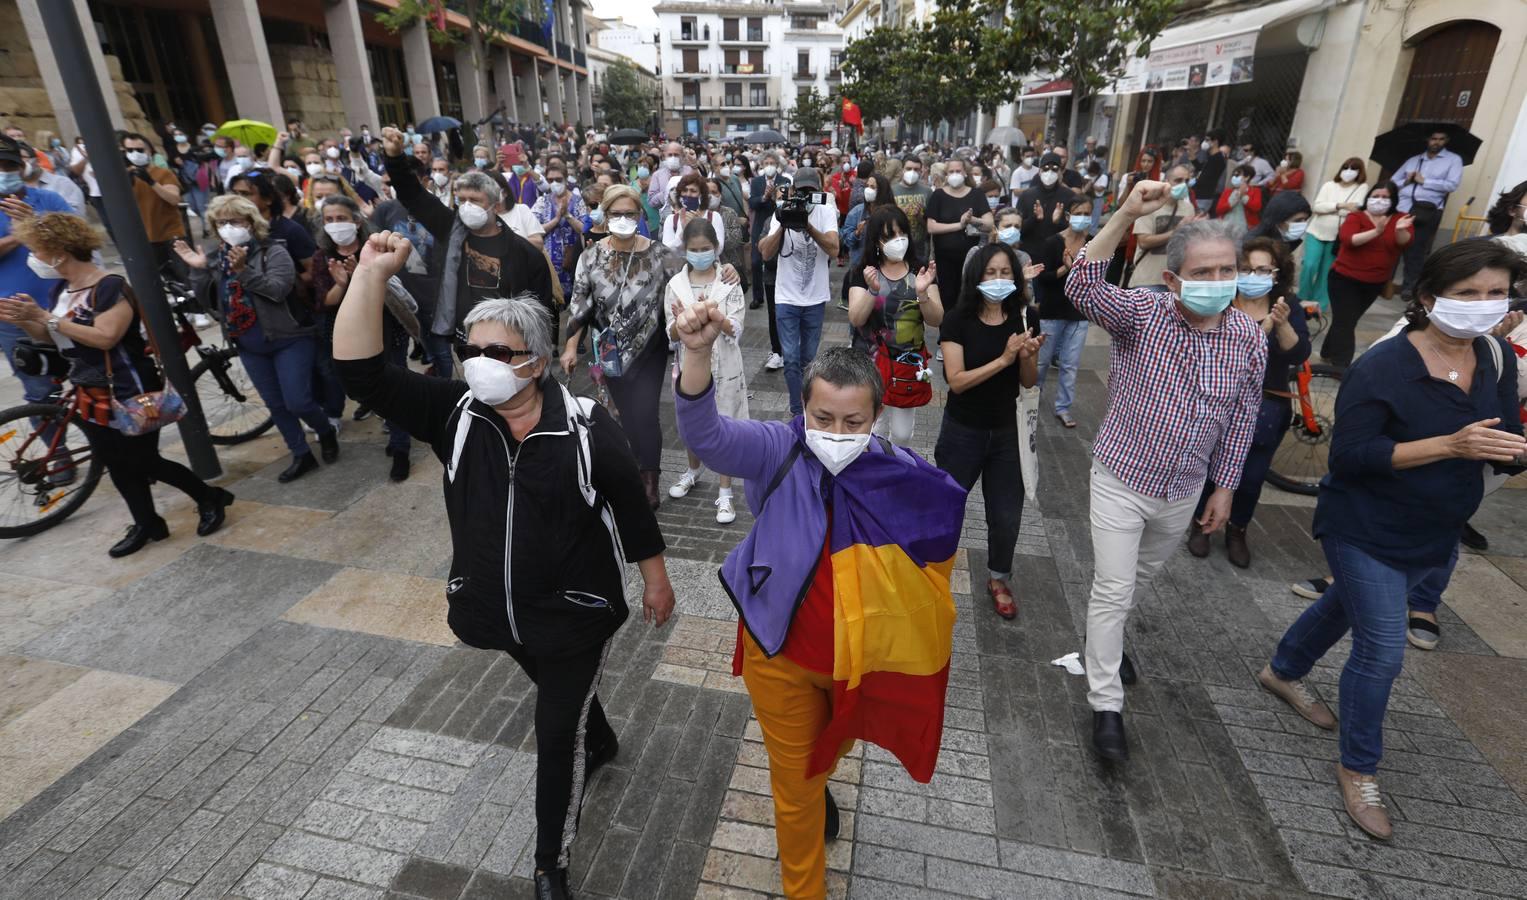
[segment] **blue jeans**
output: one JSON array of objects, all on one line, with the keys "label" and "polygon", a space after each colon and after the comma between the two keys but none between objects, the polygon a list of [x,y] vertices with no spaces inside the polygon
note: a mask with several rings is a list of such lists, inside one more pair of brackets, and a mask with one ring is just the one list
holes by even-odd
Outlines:
[{"label": "blue jeans", "polygon": [[17,369],[14,356],[16,348],[22,340],[26,338],[26,333],[18,326],[7,324],[0,324],[0,347],[13,373],[21,381],[25,400],[29,403],[43,402],[53,391],[57,383],[50,377],[23,374]]},{"label": "blue jeans", "polygon": [[313,376],[317,339],[310,336],[271,342],[261,337],[252,341],[241,341],[239,358],[268,409],[290,452],[295,456],[311,453],[300,423],[305,422],[321,435],[332,433],[333,427],[313,395]]},{"label": "blue jeans", "polygon": [[1350,629],[1353,646],[1340,678],[1339,739],[1341,765],[1358,774],[1375,774],[1382,754],[1382,727],[1393,682],[1401,671],[1406,643],[1406,598],[1434,568],[1424,566],[1397,568],[1340,539],[1327,536],[1321,542],[1332,573],[1332,583],[1319,600],[1311,604],[1284,635],[1270,664],[1274,673],[1283,680],[1301,679]]},{"label": "blue jeans", "polygon": [[[1254,428],[1252,440],[1243,468],[1240,484],[1233,494],[1229,523],[1240,528],[1246,528],[1253,518],[1268,473],[1277,450],[1292,423],[1292,413],[1289,399],[1263,396]],[[1208,499],[1216,486],[1211,481],[1206,484],[1194,516],[1195,520],[1201,518]]]},{"label": "blue jeans", "polygon": [[1088,329],[1088,322],[1083,320],[1044,319],[1040,324],[1046,339],[1039,352],[1038,363],[1038,385],[1042,390],[1048,369],[1053,362],[1060,370],[1054,409],[1057,414],[1068,412],[1072,405],[1080,358]]},{"label": "blue jeans", "polygon": [[1005,581],[1010,575],[1025,497],[1020,461],[1016,421],[1002,429],[975,428],[958,423],[946,413],[943,418],[934,453],[935,465],[946,472],[968,491],[972,490],[978,478],[981,482],[987,528],[988,569],[991,578]]},{"label": "blue jeans", "polygon": [[454,361],[451,338],[426,331],[422,336],[426,356],[433,368],[432,375],[448,379],[453,377]]},{"label": "blue jeans", "polygon": [[804,369],[815,357],[821,335],[826,306],[825,302],[809,306],[797,306],[780,303],[775,306],[791,414],[798,415],[802,414],[802,374]]},{"label": "blue jeans", "polygon": [[1410,591],[1408,597],[1409,611],[1434,614],[1441,602],[1443,594],[1450,582],[1453,572],[1456,567],[1459,554],[1456,545],[1446,565],[1431,569]]}]

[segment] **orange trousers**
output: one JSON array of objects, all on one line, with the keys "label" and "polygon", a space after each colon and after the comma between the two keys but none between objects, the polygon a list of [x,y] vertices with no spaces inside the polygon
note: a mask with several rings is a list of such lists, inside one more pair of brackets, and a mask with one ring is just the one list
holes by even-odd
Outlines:
[{"label": "orange trousers", "polygon": [[821,900],[826,897],[825,793],[830,771],[809,779],[805,774],[818,737],[831,718],[832,676],[807,669],[780,655],[770,660],[749,634],[744,631],[744,661],[742,677],[748,689],[769,757],[777,842],[784,895],[791,900]]}]

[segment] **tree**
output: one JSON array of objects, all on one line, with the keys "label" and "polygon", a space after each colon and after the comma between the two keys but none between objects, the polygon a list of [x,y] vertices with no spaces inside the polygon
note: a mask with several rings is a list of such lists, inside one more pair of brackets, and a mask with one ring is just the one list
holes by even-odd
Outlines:
[{"label": "tree", "polygon": [[652,97],[643,90],[635,67],[623,60],[619,60],[607,67],[601,89],[600,106],[606,125],[613,128],[643,128],[648,124],[652,110]]},{"label": "tree", "polygon": [[812,136],[821,134],[833,123],[837,121],[840,107],[840,100],[832,94],[822,96],[814,87],[799,95],[793,108],[789,114],[789,122],[791,127],[802,132],[803,138],[809,140]]},{"label": "tree", "polygon": [[486,49],[495,40],[508,37],[517,26],[522,16],[532,10],[530,0],[409,0],[401,0],[394,9],[377,13],[375,19],[391,32],[396,33],[417,23],[423,23],[432,43],[441,46],[463,43],[459,35],[448,28],[445,14],[447,9],[463,13],[471,24],[464,42],[469,47],[471,63],[469,71],[457,72],[461,80],[471,79],[475,83],[477,96],[486,96],[486,73],[490,65]]}]

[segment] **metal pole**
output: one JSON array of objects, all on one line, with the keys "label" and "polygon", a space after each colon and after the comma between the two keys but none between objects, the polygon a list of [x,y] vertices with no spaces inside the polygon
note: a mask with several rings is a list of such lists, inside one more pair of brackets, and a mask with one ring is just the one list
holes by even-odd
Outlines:
[{"label": "metal pole", "polygon": [[187,405],[187,414],[178,425],[192,470],[204,480],[220,476],[221,470],[180,343],[179,335],[166,301],[152,249],[135,201],[125,164],[120,159],[117,141],[100,83],[95,80],[85,36],[74,2],[44,2],[37,5],[85,144],[95,152],[95,171],[108,217],[114,224],[114,237],[145,322],[156,339],[165,376],[181,394]]}]

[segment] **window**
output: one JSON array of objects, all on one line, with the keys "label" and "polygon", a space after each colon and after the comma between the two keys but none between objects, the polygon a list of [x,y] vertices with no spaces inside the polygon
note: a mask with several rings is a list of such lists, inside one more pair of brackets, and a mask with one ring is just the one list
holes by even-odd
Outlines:
[{"label": "window", "polygon": [[790,21],[790,28],[793,30],[816,30],[821,19],[818,17],[792,15]]},{"label": "window", "polygon": [[839,71],[841,63],[841,51],[833,50],[830,55],[829,72],[836,73]]},{"label": "window", "polygon": [[730,17],[723,20],[723,40],[732,41],[737,41],[739,38],[739,20],[734,17]]},{"label": "window", "polygon": [[763,17],[749,17],[748,21],[747,34],[746,39],[751,42],[761,42],[765,40],[764,36],[763,21]]},{"label": "window", "polygon": [[699,36],[699,30],[694,17],[683,17],[680,24],[681,26],[680,31],[681,39],[686,41],[697,40]]},{"label": "window", "polygon": [[687,107],[694,107],[698,105],[699,101],[699,85],[696,83],[685,83],[683,86],[683,105]]},{"label": "window", "polygon": [[766,83],[755,83],[750,85],[750,105],[754,107],[764,107],[769,105],[769,103]]},{"label": "window", "polygon": [[732,82],[725,84],[725,106],[732,107],[740,107],[743,105],[742,96],[742,87],[741,83]]},{"label": "window", "polygon": [[699,51],[694,49],[686,49],[681,52],[683,52],[682,67],[681,72],[693,73],[699,71],[698,54]]},{"label": "window", "polygon": [[724,64],[723,73],[728,74],[736,74],[740,55],[738,50],[734,49],[726,49],[724,52]]},{"label": "window", "polygon": [[810,62],[810,55],[808,51],[799,51],[797,56],[796,71],[801,74],[810,74],[811,69]]}]

